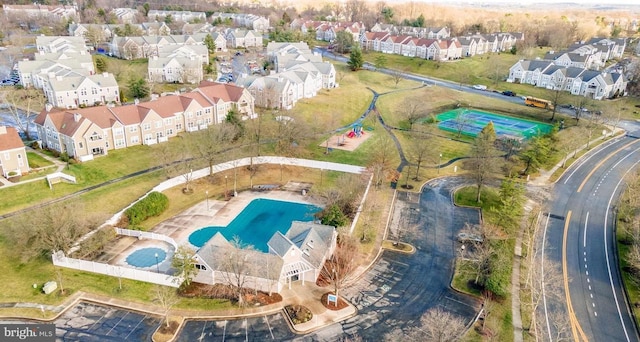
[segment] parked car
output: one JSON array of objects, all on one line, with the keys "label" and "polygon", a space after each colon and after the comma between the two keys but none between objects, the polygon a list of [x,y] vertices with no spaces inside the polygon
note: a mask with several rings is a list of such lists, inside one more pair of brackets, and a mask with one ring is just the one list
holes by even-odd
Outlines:
[{"label": "parked car", "polygon": [[473,85],[472,88],[479,90],[486,90],[487,88],[487,86],[483,85]]},{"label": "parked car", "polygon": [[508,91],[503,91],[502,94],[506,96],[516,96],[516,93],[512,91],[506,90]]}]

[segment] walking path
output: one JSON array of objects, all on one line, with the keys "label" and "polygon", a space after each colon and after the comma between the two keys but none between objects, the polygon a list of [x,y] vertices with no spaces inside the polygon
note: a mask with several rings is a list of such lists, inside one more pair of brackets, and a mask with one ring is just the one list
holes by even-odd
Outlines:
[{"label": "walking path", "polygon": [[[67,164],[57,159],[51,157],[41,152],[30,147],[26,147],[26,150],[29,152],[35,153],[39,155],[54,164],[56,168],[54,172],[62,172],[66,165]],[[40,177],[34,178],[27,180],[16,182],[16,183],[8,181],[5,177],[0,177],[0,183],[2,183],[2,188],[6,187],[10,187],[32,182],[40,181],[46,179],[46,175]]]}]

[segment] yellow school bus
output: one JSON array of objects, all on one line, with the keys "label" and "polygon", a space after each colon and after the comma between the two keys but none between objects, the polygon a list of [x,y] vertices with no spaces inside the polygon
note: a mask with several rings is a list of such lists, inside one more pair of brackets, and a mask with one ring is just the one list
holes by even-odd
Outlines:
[{"label": "yellow school bus", "polygon": [[554,106],[553,105],[551,101],[546,100],[532,97],[529,96],[525,98],[525,105],[535,107],[541,108],[550,109],[552,110]]}]

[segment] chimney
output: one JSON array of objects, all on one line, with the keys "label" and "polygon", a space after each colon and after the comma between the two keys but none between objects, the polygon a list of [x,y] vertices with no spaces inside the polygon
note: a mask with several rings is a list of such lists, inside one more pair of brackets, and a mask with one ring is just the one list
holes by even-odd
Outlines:
[{"label": "chimney", "polygon": [[138,105],[139,104],[139,100],[140,99],[136,98],[134,100],[134,105]]},{"label": "chimney", "polygon": [[75,122],[79,122],[81,117],[82,116],[78,113],[74,113],[73,116],[74,116],[74,120]]},{"label": "chimney", "polygon": [[6,126],[0,126],[0,135],[5,134],[7,134],[7,131]]}]

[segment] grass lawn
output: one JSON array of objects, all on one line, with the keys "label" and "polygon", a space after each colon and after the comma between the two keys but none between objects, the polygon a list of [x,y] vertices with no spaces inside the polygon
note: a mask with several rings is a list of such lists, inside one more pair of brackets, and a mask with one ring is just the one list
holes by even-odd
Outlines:
[{"label": "grass lawn", "polygon": [[27,152],[27,158],[29,163],[29,167],[33,169],[34,168],[40,168],[54,165],[53,163],[34,152]]}]

